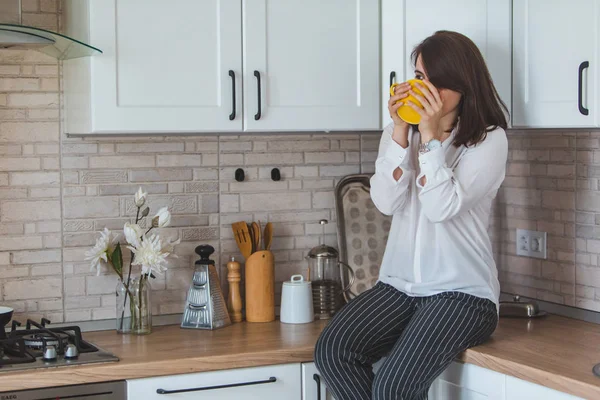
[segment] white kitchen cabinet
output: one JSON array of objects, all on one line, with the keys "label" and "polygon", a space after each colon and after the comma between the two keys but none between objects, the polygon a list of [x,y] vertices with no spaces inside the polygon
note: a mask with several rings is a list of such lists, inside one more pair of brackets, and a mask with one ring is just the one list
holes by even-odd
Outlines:
[{"label": "white kitchen cabinet", "polygon": [[[505,400],[505,375],[470,364],[464,364],[457,362],[453,362],[433,383],[429,393],[429,400]],[[513,399],[506,396],[506,399]],[[529,397],[532,399],[538,397]]]},{"label": "white kitchen cabinet", "polygon": [[127,381],[128,400],[163,400],[168,397],[182,400],[193,399],[220,400],[233,399],[256,400],[301,400],[300,364],[287,364],[262,367],[246,368],[209,372],[168,376],[153,378],[136,379]]},{"label": "white kitchen cabinet", "polygon": [[441,0],[382,0],[382,125],[386,125],[391,121],[387,107],[389,96],[389,88],[393,82],[401,82],[414,77],[414,66],[411,59],[411,53],[422,40],[440,30],[456,31],[467,36],[477,45],[485,59],[495,85],[502,99],[510,111],[511,105],[511,0],[457,0],[453,1]]},{"label": "white kitchen cabinet", "polygon": [[506,376],[506,400],[529,400],[533,399],[554,400],[583,400],[581,398],[539,385],[509,376]]},{"label": "white kitchen cabinet", "polygon": [[197,132],[375,130],[380,128],[379,52],[380,18],[378,0],[335,1],[308,0],[297,2],[270,0],[101,0],[65,0],[65,27],[68,34],[85,40],[104,51],[102,55],[66,61],[64,65],[65,114],[65,131],[70,134],[107,133],[164,133]]},{"label": "white kitchen cabinet", "polygon": [[[64,61],[65,119],[67,133],[134,133],[224,131],[240,131],[242,127],[242,92],[241,13],[241,0],[172,0],[168,2],[161,0],[68,0],[65,6],[67,31],[77,37],[84,37],[102,50],[104,54],[93,57]],[[236,92],[235,105],[233,98],[234,88]]]},{"label": "white kitchen cabinet", "polygon": [[551,128],[564,127],[589,127],[598,126],[598,112],[596,108],[598,101],[598,62],[600,11],[599,0],[520,0],[513,3],[513,123],[515,127]]},{"label": "white kitchen cabinet", "polygon": [[366,130],[379,128],[379,76],[380,72],[379,53],[379,0],[328,0],[304,0],[300,2],[273,0],[243,0],[244,126],[245,131],[264,131],[291,130],[305,131],[324,130]]},{"label": "white kitchen cabinet", "polygon": [[314,363],[302,363],[302,400],[334,400],[332,394],[327,390],[326,386],[319,373]]}]

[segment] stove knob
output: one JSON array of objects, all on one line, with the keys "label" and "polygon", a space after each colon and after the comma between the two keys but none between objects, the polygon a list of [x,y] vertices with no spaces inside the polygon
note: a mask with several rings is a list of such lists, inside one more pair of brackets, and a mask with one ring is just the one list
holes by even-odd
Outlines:
[{"label": "stove knob", "polygon": [[73,344],[68,344],[66,347],[64,359],[73,359],[77,358],[79,354],[78,351],[77,347]]},{"label": "stove knob", "polygon": [[52,361],[56,360],[57,356],[57,352],[55,346],[46,346],[46,347],[43,354],[43,360],[46,361]]}]

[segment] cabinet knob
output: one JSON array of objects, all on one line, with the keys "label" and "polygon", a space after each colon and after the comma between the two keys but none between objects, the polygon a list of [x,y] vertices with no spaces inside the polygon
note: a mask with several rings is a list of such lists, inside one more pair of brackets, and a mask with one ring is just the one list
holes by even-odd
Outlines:
[{"label": "cabinet knob", "polygon": [[235,172],[235,180],[238,182],[243,182],[245,178],[245,174],[243,169],[242,168],[238,168]]}]

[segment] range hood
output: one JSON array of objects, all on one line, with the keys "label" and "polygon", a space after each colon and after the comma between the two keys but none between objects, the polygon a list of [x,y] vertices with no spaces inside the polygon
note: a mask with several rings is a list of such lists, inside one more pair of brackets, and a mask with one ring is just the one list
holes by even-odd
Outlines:
[{"label": "range hood", "polygon": [[20,25],[8,24],[0,24],[0,49],[32,49],[49,55],[59,60],[64,60],[101,54],[101,50],[72,38],[55,32],[48,31],[43,29]]}]

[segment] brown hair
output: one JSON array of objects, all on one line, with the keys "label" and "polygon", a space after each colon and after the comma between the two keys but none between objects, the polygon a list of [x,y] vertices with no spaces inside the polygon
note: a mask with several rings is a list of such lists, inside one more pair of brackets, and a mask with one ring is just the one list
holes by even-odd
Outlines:
[{"label": "brown hair", "polygon": [[499,127],[507,130],[507,121],[502,109],[508,113],[508,109],[499,96],[482,55],[476,45],[467,37],[459,33],[448,31],[438,31],[433,35],[427,38],[416,47],[412,53],[412,59],[415,64],[420,54],[429,81],[438,88],[448,89],[461,93],[462,97],[459,105],[458,114],[460,121],[453,143],[457,147],[463,145],[476,145],[485,139],[488,132]]}]

